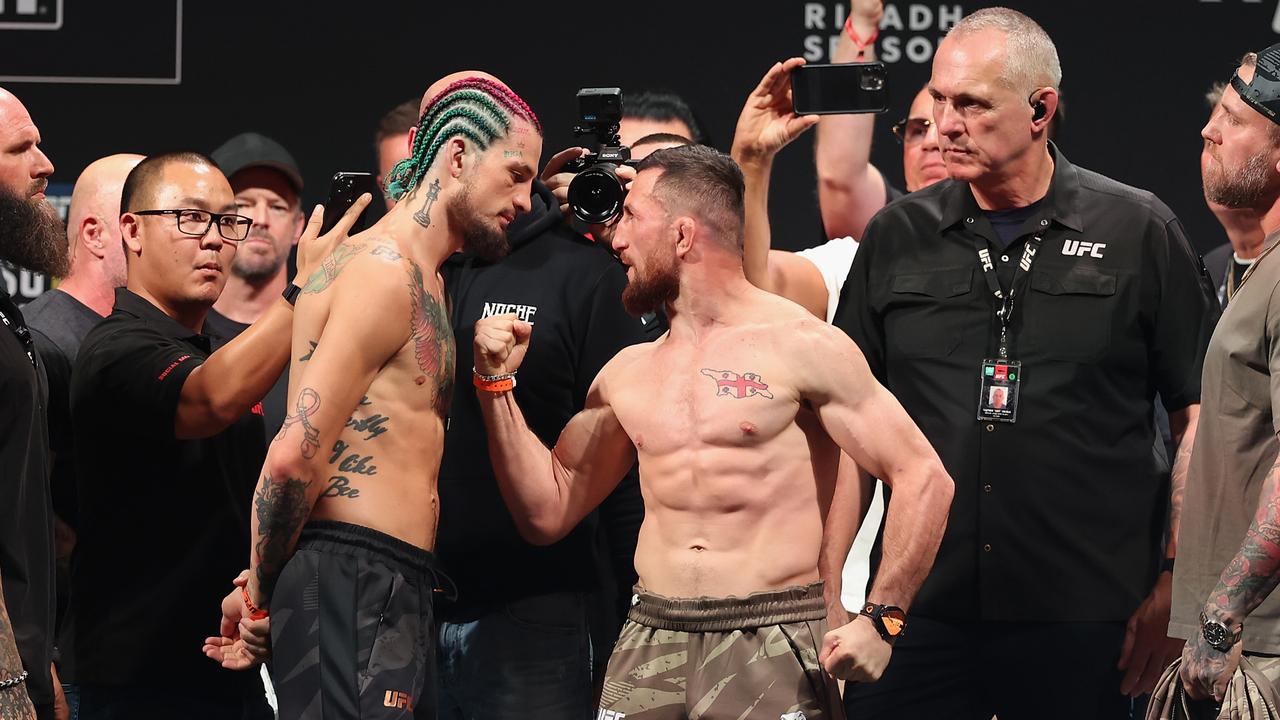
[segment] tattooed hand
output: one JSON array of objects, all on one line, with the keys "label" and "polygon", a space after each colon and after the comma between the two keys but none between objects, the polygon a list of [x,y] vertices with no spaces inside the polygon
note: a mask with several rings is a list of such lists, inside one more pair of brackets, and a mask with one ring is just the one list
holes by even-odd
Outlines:
[{"label": "tattooed hand", "polygon": [[505,314],[483,318],[476,323],[474,337],[474,349],[475,369],[480,373],[486,375],[497,375],[515,372],[522,362],[528,347],[532,330],[532,324],[518,320],[515,314]]},{"label": "tattooed hand", "polygon": [[1186,643],[1183,651],[1180,677],[1188,696],[1194,699],[1202,699],[1211,697],[1220,702],[1240,661],[1242,650],[1242,642],[1237,642],[1228,653],[1222,653],[1208,644],[1201,632],[1197,631]]},{"label": "tattooed hand", "polygon": [[373,198],[366,192],[358,198],[329,232],[320,237],[320,230],[323,219],[323,206],[317,206],[313,211],[306,227],[298,243],[297,258],[298,267],[297,278],[311,278],[320,267],[321,263],[348,237],[348,233]]}]

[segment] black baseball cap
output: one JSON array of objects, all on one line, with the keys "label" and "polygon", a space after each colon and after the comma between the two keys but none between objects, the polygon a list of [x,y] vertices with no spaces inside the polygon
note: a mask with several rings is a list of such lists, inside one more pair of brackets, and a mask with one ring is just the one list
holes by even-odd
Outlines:
[{"label": "black baseball cap", "polygon": [[263,135],[253,132],[245,132],[228,140],[214,151],[211,156],[228,178],[245,169],[253,167],[268,167],[281,172],[290,182],[297,193],[301,195],[303,184],[302,176],[292,155],[279,143]]},{"label": "black baseball cap", "polygon": [[1253,79],[1247,84],[1237,74],[1232,77],[1231,84],[1244,102],[1264,116],[1280,125],[1280,43],[1271,46],[1258,54]]}]

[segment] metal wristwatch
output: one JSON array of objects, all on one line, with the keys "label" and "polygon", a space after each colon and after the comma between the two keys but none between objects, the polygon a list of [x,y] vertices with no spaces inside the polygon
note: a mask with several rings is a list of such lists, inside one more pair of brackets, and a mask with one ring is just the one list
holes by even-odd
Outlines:
[{"label": "metal wristwatch", "polygon": [[1225,624],[1219,621],[1211,619],[1202,611],[1200,615],[1201,632],[1209,646],[1223,653],[1228,653],[1240,639],[1243,629],[1243,625],[1234,631],[1229,630]]},{"label": "metal wristwatch", "polygon": [[891,645],[899,638],[905,634],[906,620],[906,613],[899,607],[888,605],[881,605],[869,602],[864,605],[859,614],[868,617],[884,640]]}]

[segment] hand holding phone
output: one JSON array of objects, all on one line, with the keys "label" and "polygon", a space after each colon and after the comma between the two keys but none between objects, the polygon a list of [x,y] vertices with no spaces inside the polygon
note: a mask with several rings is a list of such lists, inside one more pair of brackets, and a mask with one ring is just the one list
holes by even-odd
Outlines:
[{"label": "hand holding phone", "polygon": [[[338,172],[332,178],[328,199],[325,204],[321,235],[327,234],[361,194],[368,192],[375,199],[381,196],[381,191],[375,178],[370,172]],[[365,229],[370,223],[370,209],[373,204],[371,202],[347,234],[355,234]]]},{"label": "hand holding phone", "polygon": [[887,71],[882,62],[854,63],[805,65],[797,68],[791,73],[793,108],[797,115],[829,114],[878,113],[888,110],[888,94]]}]

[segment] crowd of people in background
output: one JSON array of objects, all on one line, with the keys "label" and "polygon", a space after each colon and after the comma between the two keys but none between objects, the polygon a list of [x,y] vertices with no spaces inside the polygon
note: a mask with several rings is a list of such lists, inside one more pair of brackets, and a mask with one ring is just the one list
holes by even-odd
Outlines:
[{"label": "crowd of people in background", "polygon": [[[1209,90],[1200,164],[1205,199],[1230,242],[1200,258],[1174,212],[1152,193],[1072,163],[1054,138],[1063,114],[1063,69],[1050,34],[1021,11],[989,7],[962,18],[936,49],[930,78],[891,127],[872,114],[796,115],[790,87],[801,57],[774,63],[745,98],[727,154],[711,147],[689,100],[667,92],[626,92],[618,134],[634,161],[615,168],[627,196],[615,219],[589,226],[572,215],[569,189],[589,148],[546,148],[537,112],[500,78],[478,69],[447,74],[383,117],[373,135],[381,197],[306,211],[304,179],[285,139],[241,128],[216,149],[104,156],[79,173],[64,220],[44,198],[53,169],[35,119],[14,93],[0,88],[0,260],[60,279],[56,287],[22,308],[0,290],[0,719],[277,718],[595,718],[599,720],[901,718],[1132,718],[1280,707],[1280,334],[1280,101],[1280,45],[1243,54],[1233,75]],[[773,161],[792,141],[813,129],[823,242],[799,253],[773,249],[768,208]],[[853,0],[833,62],[874,62],[882,0]],[[903,189],[871,162],[871,144],[891,135],[901,144]],[[369,203],[386,204],[380,221],[357,229]]]}]

